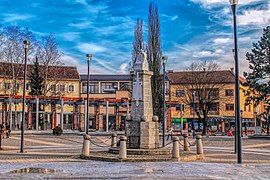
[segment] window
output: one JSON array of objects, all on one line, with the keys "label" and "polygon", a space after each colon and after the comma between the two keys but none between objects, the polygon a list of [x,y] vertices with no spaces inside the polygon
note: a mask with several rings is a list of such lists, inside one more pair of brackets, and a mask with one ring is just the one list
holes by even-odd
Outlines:
[{"label": "window", "polygon": [[4,87],[6,91],[7,90],[11,89],[11,83],[4,83]]},{"label": "window", "polygon": [[248,105],[248,112],[251,112],[251,105]]},{"label": "window", "polygon": [[61,84],[60,86],[59,84],[59,88],[61,92],[64,92],[65,90],[65,85]]},{"label": "window", "polygon": [[120,90],[126,91],[130,91],[131,89],[131,83],[129,82],[120,82]]},{"label": "window", "polygon": [[211,111],[219,111],[219,103],[212,103],[210,110]]},{"label": "window", "polygon": [[226,111],[234,111],[234,104],[226,104]]},{"label": "window", "polygon": [[50,86],[50,91],[51,91],[55,92],[56,90],[56,85],[54,84]]},{"label": "window", "polygon": [[20,85],[18,84],[15,85],[16,88],[14,88],[18,91],[20,87]]},{"label": "window", "polygon": [[209,91],[209,96],[212,98],[218,98],[219,96],[219,90],[217,89],[210,89],[206,90]]},{"label": "window", "polygon": [[30,89],[30,84],[28,82],[26,85],[26,90],[29,91]]},{"label": "window", "polygon": [[117,90],[118,88],[117,87],[117,83],[115,82],[111,82],[113,83],[102,83],[101,85],[102,93],[106,92],[103,90]]},{"label": "window", "polygon": [[[92,93],[99,93],[99,86],[98,82],[93,82],[95,83],[90,83],[89,86],[89,92]],[[83,93],[87,93],[87,83],[83,83]]]},{"label": "window", "polygon": [[225,92],[225,96],[234,96],[234,92],[233,89],[226,89]]},{"label": "window", "polygon": [[69,93],[70,92],[74,92],[74,85],[69,85],[68,88]]},{"label": "window", "polygon": [[90,83],[90,85],[89,89],[90,93],[99,93],[99,87],[98,83]]},{"label": "window", "polygon": [[176,90],[176,97],[183,97],[185,93],[184,90]]},{"label": "window", "polygon": [[182,111],[183,112],[185,108],[184,104],[179,104],[181,105],[176,106],[176,110],[178,111]]}]

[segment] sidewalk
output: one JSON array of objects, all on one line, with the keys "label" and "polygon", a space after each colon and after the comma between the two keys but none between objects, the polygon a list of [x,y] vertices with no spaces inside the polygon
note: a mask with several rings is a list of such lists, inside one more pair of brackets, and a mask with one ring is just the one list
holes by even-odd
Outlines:
[{"label": "sidewalk", "polygon": [[[124,135],[124,131],[111,131],[107,132],[103,131],[99,131],[89,130],[89,135],[102,136],[107,136],[113,134],[111,133],[115,133],[119,135],[120,133],[120,135]],[[31,135],[52,135],[53,133],[53,131],[51,130],[44,130],[40,131],[32,130],[26,130],[25,129],[24,134]],[[84,135],[86,133],[84,132],[80,132],[77,130],[63,130],[63,132],[62,134],[80,135]],[[21,133],[21,131],[20,130],[16,130],[11,132],[11,136],[14,135],[20,135]]]}]

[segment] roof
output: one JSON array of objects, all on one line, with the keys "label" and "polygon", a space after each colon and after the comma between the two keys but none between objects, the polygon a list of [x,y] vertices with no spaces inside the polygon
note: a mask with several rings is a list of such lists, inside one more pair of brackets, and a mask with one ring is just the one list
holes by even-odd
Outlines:
[{"label": "roof", "polygon": [[[80,78],[79,74],[76,67],[72,66],[48,66],[48,78],[51,79],[60,79],[79,80]],[[13,66],[12,68],[12,63],[4,62],[0,62],[0,77],[12,77],[12,72]],[[17,73],[19,78],[22,78],[23,76],[23,64],[14,64],[14,68],[16,73]],[[32,64],[28,64],[27,67],[27,76],[29,76],[32,68],[33,68],[33,65]],[[45,73],[44,68],[45,70],[45,66],[41,65],[40,64],[41,69],[41,73]]]},{"label": "roof", "polygon": [[[124,74],[120,75],[102,75],[94,74],[90,74],[90,81],[132,81],[132,79],[131,75]],[[83,74],[81,74],[80,77],[81,77],[81,81],[87,81],[87,75]]]},{"label": "roof", "polygon": [[[231,70],[222,70],[220,71],[192,71],[172,72],[168,72],[168,77],[171,84],[183,84],[202,83],[234,83],[235,81],[235,77]],[[204,76],[207,75],[207,78],[201,78],[201,80],[199,80],[201,76],[202,77]]]}]

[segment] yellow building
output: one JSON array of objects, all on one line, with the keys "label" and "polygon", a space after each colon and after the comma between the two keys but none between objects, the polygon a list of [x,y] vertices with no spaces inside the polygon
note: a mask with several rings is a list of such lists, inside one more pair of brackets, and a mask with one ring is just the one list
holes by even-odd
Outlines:
[{"label": "yellow building", "polygon": [[[235,78],[234,73],[230,70],[223,70],[221,71],[206,72],[204,71],[195,72],[187,71],[178,72],[168,71],[168,79],[170,83],[169,94],[169,101],[170,107],[168,113],[168,127],[173,126],[177,129],[181,129],[194,128],[191,126],[195,126],[195,129],[202,129],[202,125],[198,121],[198,116],[193,109],[192,107],[199,102],[199,91],[205,88],[204,92],[208,92],[207,96],[213,98],[211,99],[212,106],[209,110],[207,117],[209,125],[212,125],[212,130],[226,131],[224,126],[226,122],[227,130],[232,125],[234,125],[235,117],[235,103],[234,105],[235,97]],[[248,105],[244,102],[246,98],[243,90],[248,87],[241,85],[240,91],[242,123],[247,126],[252,126],[254,123],[255,112],[259,113],[259,107],[254,108],[252,103]],[[194,124],[192,125],[193,120]]]},{"label": "yellow building", "polygon": [[[26,104],[26,117],[27,129],[36,129],[40,130],[53,128],[58,125],[65,129],[76,129],[77,127],[78,117],[76,113],[79,111],[77,105],[73,106],[79,101],[80,91],[80,77],[76,67],[66,66],[41,66],[41,72],[43,75],[48,73],[45,84],[45,95],[37,97],[29,95],[30,90],[29,81],[29,75],[34,65],[27,65],[27,74],[26,95],[27,99]],[[6,123],[10,126],[12,130],[20,129],[20,124],[22,117],[22,105],[23,83],[23,64],[15,64],[0,62],[0,101],[1,105],[0,110],[0,123]],[[63,104],[63,108],[61,108],[61,104]],[[37,118],[38,122],[35,122]]]}]

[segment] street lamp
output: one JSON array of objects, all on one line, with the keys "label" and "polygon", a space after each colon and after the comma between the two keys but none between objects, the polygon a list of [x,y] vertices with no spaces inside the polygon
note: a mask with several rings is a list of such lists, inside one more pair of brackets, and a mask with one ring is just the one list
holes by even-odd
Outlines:
[{"label": "street lamp", "polygon": [[90,73],[90,63],[92,59],[93,55],[92,54],[88,54],[86,55],[87,59],[88,70],[87,73],[87,102],[86,107],[87,105],[86,110],[86,126],[85,130],[86,132],[84,133],[88,134],[89,128],[89,89]]},{"label": "street lamp", "polygon": [[239,81],[239,69],[238,54],[237,35],[237,31],[236,12],[236,7],[238,3],[238,0],[230,0],[231,7],[233,15],[234,36],[234,48],[235,66],[235,102],[236,108],[235,108],[236,134],[237,152],[237,161],[238,163],[242,163],[242,154],[241,135],[241,126],[240,107],[240,97],[239,86],[240,88]]},{"label": "street lamp", "polygon": [[25,98],[26,94],[26,82],[27,66],[27,57],[30,44],[31,43],[27,40],[25,40],[23,41],[24,45],[25,56],[24,65],[24,69],[23,73],[24,71],[23,82],[23,97],[22,112],[21,129],[21,140],[20,153],[23,153],[24,151],[24,131],[25,115],[25,110],[26,96]]},{"label": "street lamp", "polygon": [[166,68],[165,68],[168,58],[167,56],[162,56],[163,68],[163,125],[162,123],[163,127],[163,145],[161,146],[165,147],[165,138],[166,122],[166,98],[165,100],[166,94],[166,86],[165,82],[166,78]]}]

